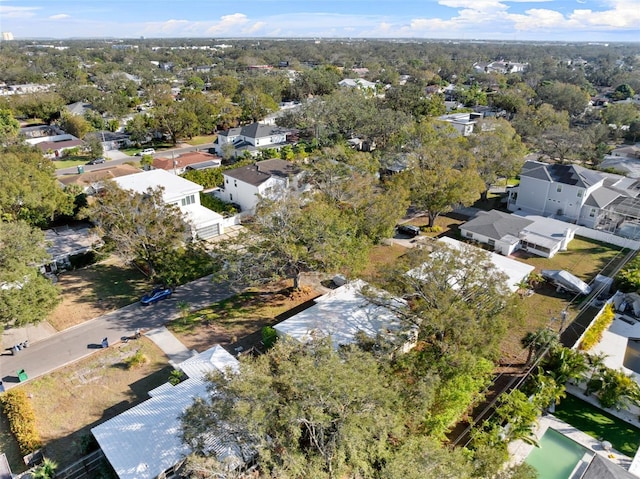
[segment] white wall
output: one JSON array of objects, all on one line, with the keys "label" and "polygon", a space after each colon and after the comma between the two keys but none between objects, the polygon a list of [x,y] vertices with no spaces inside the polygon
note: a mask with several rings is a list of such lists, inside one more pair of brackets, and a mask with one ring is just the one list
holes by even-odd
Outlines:
[{"label": "white wall", "polygon": [[640,249],[640,241],[637,241],[625,238],[600,230],[596,230],[582,226],[580,226],[575,234],[621,247],[623,247],[638,250]]}]

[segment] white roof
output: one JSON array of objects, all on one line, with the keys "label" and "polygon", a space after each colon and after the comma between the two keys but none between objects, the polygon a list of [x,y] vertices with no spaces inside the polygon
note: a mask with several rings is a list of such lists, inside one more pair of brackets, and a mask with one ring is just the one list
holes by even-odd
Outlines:
[{"label": "white roof", "polygon": [[207,397],[206,384],[202,379],[206,372],[225,369],[237,370],[238,363],[235,358],[218,345],[178,365],[182,370],[183,364],[194,376],[174,386],[161,386],[155,389],[152,398],[91,429],[93,434],[120,479],[152,479],[180,461],[190,450],[179,438],[181,424],[179,418],[196,397]]},{"label": "white roof", "polygon": [[[398,317],[389,309],[383,306],[373,305],[360,291],[367,283],[361,280],[356,280],[340,287],[316,299],[316,304],[286,320],[274,326],[278,333],[289,336],[301,342],[312,340],[317,333],[331,337],[332,343],[336,347],[354,342],[356,333],[360,331],[374,338],[378,332],[382,333],[390,329],[396,329],[401,325]],[[406,304],[401,299],[393,298],[388,300],[398,306]]]},{"label": "white roof", "polygon": [[[517,284],[527,277],[535,268],[529,265],[499,254],[483,250],[487,254],[497,270],[503,273],[507,276],[507,287],[513,292],[518,290]],[[443,237],[437,240],[461,251],[464,247],[480,249],[474,246],[466,244],[451,238]]]},{"label": "white roof", "polygon": [[165,203],[171,203],[189,194],[195,193],[203,190],[202,186],[161,169],[157,169],[115,178],[114,180],[122,189],[129,190],[139,193],[144,193],[150,188],[156,188],[160,186],[164,188],[163,195],[163,199]]},{"label": "white roof", "polygon": [[222,222],[223,218],[220,214],[209,209],[199,204],[192,204],[184,207],[180,207],[180,209],[190,222],[198,227],[203,227],[208,225]]}]

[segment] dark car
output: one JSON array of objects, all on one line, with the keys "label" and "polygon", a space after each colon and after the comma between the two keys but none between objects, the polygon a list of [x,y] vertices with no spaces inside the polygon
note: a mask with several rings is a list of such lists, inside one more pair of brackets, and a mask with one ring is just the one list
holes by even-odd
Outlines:
[{"label": "dark car", "polygon": [[412,225],[402,224],[404,225],[398,225],[397,228],[398,232],[405,235],[412,237],[418,236],[420,233],[420,228],[416,226]]},{"label": "dark car", "polygon": [[105,163],[106,159],[102,157],[91,160],[86,164],[89,165],[94,165],[101,164]]},{"label": "dark car", "polygon": [[171,297],[173,290],[167,287],[159,287],[146,294],[142,297],[140,302],[144,305],[148,305],[167,298]]}]

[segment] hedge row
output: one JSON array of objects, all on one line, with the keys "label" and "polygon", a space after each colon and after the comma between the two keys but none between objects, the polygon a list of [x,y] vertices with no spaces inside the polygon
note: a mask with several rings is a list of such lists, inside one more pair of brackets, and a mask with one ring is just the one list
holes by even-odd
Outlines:
[{"label": "hedge row", "polygon": [[40,448],[42,444],[36,428],[36,422],[35,413],[29,400],[25,392],[22,389],[16,388],[0,395],[0,402],[3,411],[10,423],[10,428],[18,443],[22,455],[26,455],[31,453]]},{"label": "hedge row", "polygon": [[589,350],[599,343],[602,338],[603,332],[607,329],[614,319],[615,313],[612,304],[607,304],[604,310],[596,319],[591,326],[586,332],[580,345],[580,350],[587,351]]}]

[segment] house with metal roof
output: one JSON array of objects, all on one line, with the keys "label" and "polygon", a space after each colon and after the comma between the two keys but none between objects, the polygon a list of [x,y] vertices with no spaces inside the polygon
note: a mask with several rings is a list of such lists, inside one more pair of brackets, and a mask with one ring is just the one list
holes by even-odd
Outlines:
[{"label": "house with metal roof", "polygon": [[223,171],[223,189],[218,192],[218,196],[225,202],[238,204],[243,211],[253,211],[261,197],[276,199],[283,196],[289,188],[298,189],[301,170],[291,162],[279,159],[269,159],[250,165]]},{"label": "house with metal roof", "polygon": [[[174,386],[168,382],[149,392],[150,399],[95,427],[91,430],[107,459],[120,479],[152,479],[169,476],[172,471],[191,451],[190,447],[180,439],[181,429],[180,415],[190,406],[196,398],[206,398],[208,394],[206,376],[210,372],[234,373],[238,371],[238,361],[221,346],[217,345],[183,362],[177,366],[189,378]],[[208,441],[210,448],[216,455],[218,460],[242,464],[249,453],[230,437],[211,437]]]},{"label": "house with metal roof", "polygon": [[206,152],[198,151],[194,151],[181,154],[170,158],[158,156],[154,157],[152,164],[154,169],[161,169],[173,174],[179,175],[190,169],[207,169],[221,166],[221,158]]},{"label": "house with metal roof", "polygon": [[219,133],[214,143],[214,148],[217,154],[224,157],[233,156],[241,156],[246,150],[253,156],[257,155],[262,149],[270,148],[274,148],[278,149],[287,144],[287,137],[294,131],[279,126],[260,123],[253,123],[242,127],[233,128]]},{"label": "house with metal roof", "polygon": [[544,257],[553,257],[557,252],[566,250],[569,243],[574,237],[578,227],[573,224],[536,215],[522,215],[510,214],[495,210],[487,212],[479,212],[477,216],[463,224],[459,228],[462,235],[465,239],[474,241],[491,246],[493,250],[507,257],[519,249]]},{"label": "house with metal roof", "polygon": [[[404,300],[392,297],[381,291],[370,290],[380,300],[372,301],[363,291],[368,285],[362,280],[355,280],[337,288],[314,300],[314,305],[275,325],[274,328],[279,335],[291,338],[301,342],[307,342],[320,337],[329,337],[337,350],[341,345],[353,344],[356,340],[358,333],[362,333],[374,339],[378,334],[392,336],[396,339],[403,334],[405,327],[395,311],[405,306]],[[400,338],[400,342],[406,350],[413,344],[413,338]]]},{"label": "house with metal roof", "polygon": [[554,218],[594,229],[603,230],[622,236],[631,231],[634,237],[640,228],[640,180],[604,172],[591,170],[575,164],[550,164],[537,161],[527,161],[520,172],[520,184],[515,188],[510,189],[507,206],[510,211],[520,212]]}]

